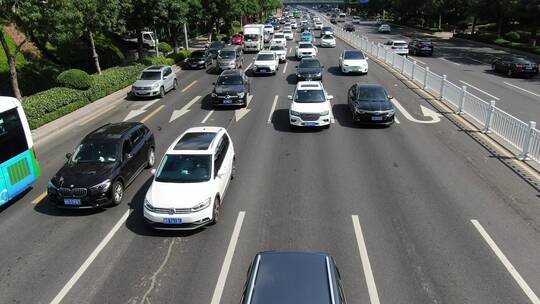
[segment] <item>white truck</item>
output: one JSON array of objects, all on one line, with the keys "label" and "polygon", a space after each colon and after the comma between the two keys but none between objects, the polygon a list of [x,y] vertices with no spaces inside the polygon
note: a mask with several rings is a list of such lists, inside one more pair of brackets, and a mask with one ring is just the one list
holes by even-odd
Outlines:
[{"label": "white truck", "polygon": [[[144,47],[152,49],[154,49],[156,45],[157,39],[155,39],[154,34],[153,32],[149,31],[143,31],[141,32],[142,36],[142,39]],[[123,40],[129,42],[133,43],[137,43],[137,36],[135,33],[131,33],[131,35],[127,35],[129,36],[123,38]]]},{"label": "white truck", "polygon": [[243,51],[257,51],[263,50],[264,46],[264,24],[246,24],[243,28],[244,42]]}]

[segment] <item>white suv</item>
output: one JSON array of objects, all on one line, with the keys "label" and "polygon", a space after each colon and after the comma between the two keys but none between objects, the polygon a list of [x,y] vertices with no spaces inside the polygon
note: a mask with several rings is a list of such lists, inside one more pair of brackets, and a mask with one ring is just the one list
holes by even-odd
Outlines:
[{"label": "white suv", "polygon": [[275,52],[271,51],[260,51],[257,55],[253,64],[252,70],[254,74],[267,73],[275,75],[279,67],[279,59]]},{"label": "white suv", "polygon": [[290,106],[289,115],[289,121],[291,128],[302,126],[322,126],[328,129],[333,119],[330,100],[333,99],[333,95],[328,95],[320,81],[300,81],[297,84],[294,94],[287,97],[292,101]]},{"label": "white suv", "polygon": [[299,42],[297,47],[296,48],[296,56],[299,60],[300,59],[304,57],[315,57],[317,54],[317,48],[310,42]]},{"label": "white suv", "polygon": [[162,98],[164,97],[166,92],[177,89],[178,84],[176,75],[170,66],[164,65],[153,65],[143,70],[138,79],[133,83],[131,93],[137,97],[147,97],[158,96]]},{"label": "white suv", "polygon": [[153,228],[169,230],[185,230],[196,229],[205,225],[216,223],[219,218],[219,212],[226,190],[235,173],[235,153],[232,141],[226,130],[220,127],[198,127],[189,129],[176,139],[168,149],[156,170],[153,170],[154,176],[153,182],[146,195],[144,203],[144,217]]},{"label": "white suv", "polygon": [[390,40],[386,42],[385,45],[390,47],[394,52],[400,55],[408,55],[409,51],[407,42],[403,40]]}]

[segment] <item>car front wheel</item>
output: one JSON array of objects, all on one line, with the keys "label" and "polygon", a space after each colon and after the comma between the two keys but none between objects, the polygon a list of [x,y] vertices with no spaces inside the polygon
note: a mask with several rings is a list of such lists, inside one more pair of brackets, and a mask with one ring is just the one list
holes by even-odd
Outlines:
[{"label": "car front wheel", "polygon": [[113,183],[112,188],[112,203],[115,205],[119,205],[121,202],[123,198],[124,192],[124,187],[121,181],[119,180],[117,180]]},{"label": "car front wheel", "polygon": [[155,162],[155,152],[153,148],[150,148],[148,152],[147,168],[152,168],[154,166]]},{"label": "car front wheel", "polygon": [[509,77],[513,77],[513,72],[511,68],[508,68],[507,72],[507,76]]},{"label": "car front wheel", "polygon": [[173,85],[173,90],[177,90],[178,84],[176,79],[175,78]]},{"label": "car front wheel", "polygon": [[214,225],[219,221],[220,204],[220,200],[219,197],[216,197],[214,202],[212,214],[212,220],[211,224]]},{"label": "car front wheel", "polygon": [[160,90],[160,96],[162,99],[165,95],[165,92],[164,87],[161,87]]}]

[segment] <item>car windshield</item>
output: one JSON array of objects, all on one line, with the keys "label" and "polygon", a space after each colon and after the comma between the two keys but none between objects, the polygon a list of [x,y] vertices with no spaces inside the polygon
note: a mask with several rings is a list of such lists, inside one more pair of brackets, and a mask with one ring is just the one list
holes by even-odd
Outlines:
[{"label": "car windshield", "polygon": [[513,61],[516,63],[520,63],[525,64],[532,62],[528,59],[523,57],[515,57],[514,59],[513,57]]},{"label": "car windshield", "polygon": [[302,49],[304,49],[313,48],[312,44],[299,44],[299,48]]},{"label": "car windshield", "polygon": [[297,90],[296,95],[295,102],[300,103],[320,103],[325,101],[324,91],[320,90]]},{"label": "car windshield", "polygon": [[325,35],[320,39],[327,40],[333,40],[334,38],[330,35]]},{"label": "car windshield", "polygon": [[322,31],[331,31],[331,28],[329,27],[324,27],[323,26]]},{"label": "car windshield", "polygon": [[217,84],[220,85],[242,85],[243,83],[242,77],[239,75],[221,75],[218,79]]},{"label": "car windshield", "polygon": [[293,32],[289,30],[285,30],[284,33],[289,34],[291,34]]},{"label": "car windshield", "polygon": [[155,180],[159,182],[180,183],[191,183],[202,182],[210,180],[211,174],[211,155],[184,155],[170,154],[165,156],[159,168],[158,168]]},{"label": "car windshield", "polygon": [[250,40],[256,40],[258,39],[258,35],[256,34],[246,34],[245,36],[244,34],[244,39],[249,41]]},{"label": "car windshield", "polygon": [[160,80],[161,78],[161,72],[157,71],[158,72],[142,72],[141,76],[140,77],[141,80]]},{"label": "car windshield", "polygon": [[303,33],[302,32],[302,36],[306,37],[310,37],[311,35],[311,33],[305,33],[307,32]]},{"label": "car windshield", "polygon": [[282,34],[275,34],[274,37],[276,39],[283,39],[284,37],[284,35]]},{"label": "car windshield", "polygon": [[284,50],[284,46],[280,45],[272,45],[271,47],[270,45],[270,50],[276,51],[277,50]]},{"label": "car windshield", "polygon": [[394,42],[393,45],[396,46],[401,46],[399,47],[403,46],[407,46],[407,43],[403,42]]},{"label": "car windshield", "polygon": [[357,60],[365,59],[365,58],[362,52],[358,52],[354,51],[352,52],[345,52],[344,57],[344,59]]},{"label": "car windshield", "polygon": [[212,48],[222,48],[224,46],[224,42],[216,41],[217,42],[212,42],[209,47]]},{"label": "car windshield", "polygon": [[233,51],[221,51],[219,54],[219,58],[226,59],[231,59],[235,58],[235,52]]},{"label": "car windshield", "polygon": [[190,57],[195,59],[199,59],[204,58],[205,53],[203,52],[205,51],[196,51],[192,53]]},{"label": "car windshield", "polygon": [[301,68],[320,68],[320,62],[317,60],[312,59],[308,59],[306,60],[302,60],[299,65],[298,67]]},{"label": "car windshield", "polygon": [[117,158],[117,147],[116,143],[112,142],[95,142],[91,143],[81,143],[77,148],[71,157],[71,161],[75,163],[106,163],[115,162]]},{"label": "car windshield", "polygon": [[273,54],[258,54],[255,60],[258,61],[270,61],[275,60]]},{"label": "car windshield", "polygon": [[359,90],[359,100],[364,101],[370,101],[377,102],[387,100],[387,95],[383,88],[377,87],[372,87],[364,88],[360,87]]}]

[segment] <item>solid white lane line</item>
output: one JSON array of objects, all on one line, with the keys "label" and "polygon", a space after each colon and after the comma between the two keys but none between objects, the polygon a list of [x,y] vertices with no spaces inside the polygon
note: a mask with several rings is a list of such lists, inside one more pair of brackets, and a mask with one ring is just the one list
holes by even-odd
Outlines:
[{"label": "solid white lane line", "polygon": [[501,99],[484,91],[468,83],[461,80],[459,80],[459,81],[467,86],[472,88],[492,98],[496,100],[500,100]]},{"label": "solid white lane line", "polygon": [[359,220],[358,215],[352,215],[352,219],[357,241],[364,273],[369,294],[370,298],[371,304],[380,304],[380,302],[374,278],[369,260],[364,238]]},{"label": "solid white lane line", "polygon": [[540,95],[536,93],[530,91],[520,87],[512,84],[505,81],[505,82],[503,83],[507,85],[523,91],[533,95],[537,97],[540,97]]},{"label": "solid white lane line", "polygon": [[53,304],[59,304],[62,300],[76,283],[88,268],[103,249],[113,237],[115,234],[125,222],[132,210],[128,209],[113,227],[105,237],[88,257],[75,273],[65,285],[62,289],[50,303]]},{"label": "solid white lane line", "polygon": [[275,110],[278,98],[278,95],[275,95],[275,96],[272,106],[267,122],[267,123],[271,123],[272,118],[274,111]]},{"label": "solid white lane line", "polygon": [[286,73],[286,69],[288,64],[288,62],[286,62],[283,68],[283,69],[282,73],[285,74]]},{"label": "solid white lane line", "polygon": [[465,57],[465,58],[478,63],[485,64],[483,61],[478,60],[471,57]]},{"label": "solid white lane line", "polygon": [[447,60],[446,58],[442,58],[442,56],[440,59],[447,62],[455,65],[460,66],[460,64],[455,62],[451,62],[453,61]]},{"label": "solid white lane line", "polygon": [[206,122],[214,112],[214,110],[211,110],[205,117],[201,122],[202,124],[206,123]]},{"label": "solid white lane line", "polygon": [[416,57],[413,57],[413,60],[425,65],[428,65],[426,63],[420,60]]},{"label": "solid white lane line", "polygon": [[252,63],[250,63],[244,70],[245,73],[252,65]]},{"label": "solid white lane line", "polygon": [[533,304],[540,304],[540,300],[538,297],[521,276],[515,268],[506,257],[504,254],[479,222],[479,221],[475,219],[471,219],[472,223],[493,251],[497,256],[501,262],[512,276]]},{"label": "solid white lane line", "polygon": [[398,116],[394,116],[394,119],[397,124],[400,124],[400,122],[398,118],[396,117]]},{"label": "solid white lane line", "polygon": [[292,48],[289,48],[289,49],[288,53],[291,54],[292,50]]},{"label": "solid white lane line", "polygon": [[227,276],[229,271],[233,256],[238,240],[240,232],[245,215],[245,211],[240,211],[237,218],[230,241],[227,250],[221,270],[218,279],[214,292],[212,297],[211,304],[219,304],[224,289]]}]

